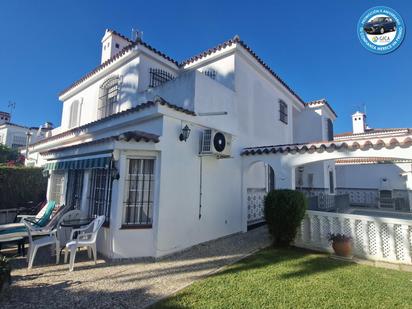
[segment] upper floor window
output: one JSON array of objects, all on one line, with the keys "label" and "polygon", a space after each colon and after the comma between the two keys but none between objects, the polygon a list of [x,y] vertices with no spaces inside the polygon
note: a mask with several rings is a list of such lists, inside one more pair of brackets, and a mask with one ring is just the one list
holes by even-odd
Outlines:
[{"label": "upper floor window", "polygon": [[69,128],[74,128],[72,127],[78,126],[79,122],[80,106],[80,102],[77,100],[73,102],[70,107],[70,115],[69,124]]},{"label": "upper floor window", "polygon": [[280,100],[279,103],[279,120],[284,123],[287,124],[288,124],[288,110],[287,105],[284,101]]},{"label": "upper floor window", "polygon": [[115,76],[117,77],[112,77],[107,80],[101,85],[100,90],[101,95],[99,97],[98,118],[100,119],[111,115],[116,113],[117,104],[118,100],[119,88],[119,77]]},{"label": "upper floor window", "polygon": [[215,80],[216,78],[216,71],[213,69],[208,69],[204,71],[203,70],[204,75],[205,75]]},{"label": "upper floor window", "polygon": [[332,141],[334,139],[333,124],[332,120],[328,118],[327,121],[327,133],[328,141]]},{"label": "upper floor window", "polygon": [[150,76],[149,87],[155,87],[159,86],[164,83],[168,81],[173,80],[175,77],[170,73],[164,70],[156,68],[150,68],[149,72]]},{"label": "upper floor window", "polygon": [[14,135],[12,141],[12,148],[14,149],[25,146],[26,145],[26,141],[27,137],[24,135]]}]

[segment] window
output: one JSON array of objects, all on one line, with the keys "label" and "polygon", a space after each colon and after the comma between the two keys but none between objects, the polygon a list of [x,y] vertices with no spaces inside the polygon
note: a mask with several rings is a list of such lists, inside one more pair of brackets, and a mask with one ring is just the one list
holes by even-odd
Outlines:
[{"label": "window", "polygon": [[79,115],[80,109],[80,102],[77,100],[73,102],[70,107],[70,115],[69,124],[69,128],[74,128],[72,127],[78,126]]},{"label": "window", "polygon": [[100,119],[111,115],[116,112],[119,90],[119,77],[112,77],[104,82],[101,86],[101,94],[99,98],[98,117]]},{"label": "window", "polygon": [[279,103],[279,120],[284,123],[287,124],[288,124],[288,110],[287,105],[284,101],[280,100]]},{"label": "window", "polygon": [[313,173],[309,173],[307,174],[308,180],[308,188],[313,188],[314,186],[314,175]]},{"label": "window", "polygon": [[330,194],[334,194],[335,189],[334,186],[334,175],[333,171],[329,171],[329,188]]},{"label": "window", "polygon": [[212,69],[208,69],[208,70],[203,71],[204,75],[205,75],[215,80],[216,78],[216,71]]},{"label": "window", "polygon": [[123,216],[123,227],[131,226],[150,227],[152,226],[154,193],[154,159],[128,159],[128,171],[126,179],[125,188],[124,213]]},{"label": "window", "polygon": [[333,128],[333,124],[332,120],[328,118],[327,121],[327,133],[328,141],[332,141],[334,137]]},{"label": "window", "polygon": [[92,216],[96,216],[105,215],[105,223],[109,223],[110,219],[111,193],[112,185],[112,181],[110,175],[110,169],[92,169],[90,176],[90,185],[88,193],[89,214]]},{"label": "window", "polygon": [[117,43],[116,42],[115,46],[117,49],[121,46]]},{"label": "window", "polygon": [[64,178],[65,174],[63,170],[54,170],[51,176],[51,185],[50,189],[49,200],[51,200],[55,201],[57,205],[62,205],[64,202],[63,198]]},{"label": "window", "polygon": [[26,145],[26,141],[27,137],[23,135],[14,135],[12,141],[12,148],[17,148],[22,147]]},{"label": "window", "polygon": [[155,68],[150,68],[149,72],[150,76],[149,88],[150,87],[156,87],[161,85],[166,82],[174,79],[175,77],[170,73],[164,70]]}]

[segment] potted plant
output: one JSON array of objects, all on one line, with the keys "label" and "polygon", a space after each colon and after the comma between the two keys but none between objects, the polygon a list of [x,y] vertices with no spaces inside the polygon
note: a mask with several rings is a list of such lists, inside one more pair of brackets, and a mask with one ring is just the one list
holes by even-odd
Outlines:
[{"label": "potted plant", "polygon": [[333,249],[336,255],[343,257],[350,257],[352,254],[352,237],[348,236],[344,234],[335,234],[331,233],[330,235],[329,233],[328,239],[332,244]]},{"label": "potted plant", "polygon": [[0,255],[0,293],[9,287],[11,283],[11,267],[8,260],[5,256]]}]

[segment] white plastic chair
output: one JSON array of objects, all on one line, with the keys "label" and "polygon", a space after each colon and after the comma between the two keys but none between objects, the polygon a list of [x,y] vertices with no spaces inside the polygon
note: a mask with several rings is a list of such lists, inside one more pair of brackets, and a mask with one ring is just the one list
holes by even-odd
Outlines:
[{"label": "white plastic chair", "polygon": [[[56,251],[56,264],[58,264],[60,257],[60,245],[56,235],[57,230],[55,229],[51,230],[47,230],[39,228],[34,226],[29,222],[23,220],[28,232],[29,244],[29,250],[27,258],[28,258],[28,269],[32,268],[33,264],[38,248],[45,246],[51,245],[55,245]],[[32,236],[33,232],[41,233],[46,235],[38,237],[34,241]]]},{"label": "white plastic chair", "polygon": [[72,239],[73,233],[69,233],[72,229],[68,227],[62,227],[61,225],[63,221],[66,221],[78,219],[82,218],[87,217],[87,213],[84,212],[80,210],[71,210],[64,214],[60,219],[57,224],[57,237],[60,243],[61,248],[65,247],[64,248],[65,252],[64,258],[65,256],[64,263],[67,263],[67,259],[68,249],[65,245],[74,239]]},{"label": "white plastic chair", "polygon": [[[70,251],[70,263],[69,270],[73,271],[74,267],[75,257],[77,248],[82,247],[87,247],[92,249],[93,257],[96,265],[97,254],[96,245],[97,235],[99,231],[105,220],[105,216],[99,216],[91,222],[88,226],[81,228],[72,230],[71,238],[73,239],[74,234],[77,233],[77,236],[75,240],[73,240],[66,244],[66,246]],[[65,251],[65,261],[67,258],[67,251]],[[91,230],[91,232],[87,231]]]}]

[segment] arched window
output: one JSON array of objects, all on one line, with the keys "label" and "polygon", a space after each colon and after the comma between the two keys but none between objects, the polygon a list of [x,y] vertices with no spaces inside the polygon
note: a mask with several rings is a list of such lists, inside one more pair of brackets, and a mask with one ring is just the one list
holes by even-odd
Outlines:
[{"label": "arched window", "polygon": [[99,119],[109,116],[116,113],[117,104],[118,100],[119,86],[119,78],[117,75],[116,77],[112,77],[105,81],[101,86],[99,99],[98,116]]},{"label": "arched window", "polygon": [[70,109],[69,128],[72,128],[78,125],[79,113],[79,108],[80,102],[77,100],[76,100],[71,104]]}]

